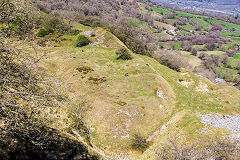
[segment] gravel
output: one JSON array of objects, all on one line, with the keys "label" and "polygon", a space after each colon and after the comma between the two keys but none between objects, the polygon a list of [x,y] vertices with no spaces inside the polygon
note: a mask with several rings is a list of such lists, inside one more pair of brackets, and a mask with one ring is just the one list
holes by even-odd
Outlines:
[{"label": "gravel", "polygon": [[229,130],[231,134],[230,133],[230,138],[234,140],[240,140],[240,115],[234,115],[236,116],[220,114],[216,113],[202,114],[198,112],[197,111],[197,115],[201,117],[201,120],[204,125],[205,123],[205,127],[203,129],[202,127],[201,133],[206,133],[209,127],[214,128],[220,128],[224,129]]}]

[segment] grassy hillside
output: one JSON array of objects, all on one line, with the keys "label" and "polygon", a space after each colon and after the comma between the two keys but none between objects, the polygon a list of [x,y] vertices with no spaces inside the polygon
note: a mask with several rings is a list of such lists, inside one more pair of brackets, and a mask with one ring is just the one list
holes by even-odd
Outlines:
[{"label": "grassy hillside", "polygon": [[[84,116],[84,120],[90,131],[91,143],[98,148],[108,157],[112,154],[117,157],[122,154],[126,157],[137,159],[154,159],[154,151],[159,148],[160,144],[166,137],[165,135],[174,133],[177,131],[192,136],[201,135],[200,131],[203,126],[196,112],[207,113],[211,112],[229,114],[239,114],[240,100],[239,102],[240,91],[232,87],[218,87],[205,78],[196,75],[186,70],[179,72],[174,71],[160,64],[155,60],[146,56],[137,55],[132,53],[133,59],[127,61],[121,60],[117,60],[116,50],[122,47],[125,47],[123,43],[107,31],[101,28],[93,28],[84,26],[76,23],[73,28],[84,31],[80,35],[86,35],[83,33],[90,30],[95,33],[95,37],[88,37],[94,42],[99,42],[98,46],[87,46],[79,48],[74,47],[77,36],[64,35],[65,40],[60,43],[59,47],[42,47],[38,49],[47,53],[45,58],[39,62],[40,68],[59,81],[60,85],[55,88],[65,94],[74,104],[78,104],[82,97],[86,98],[90,105]],[[145,137],[151,142],[149,148],[143,153],[133,150],[131,147],[133,136],[137,133]],[[78,71],[77,67],[89,67],[93,70],[86,74]],[[168,125],[168,129],[162,133],[158,130],[164,125]],[[225,133],[225,130],[218,129],[216,133],[220,132]],[[91,80],[95,78],[104,79],[103,81],[97,80]],[[198,62],[192,64],[196,66]],[[30,56],[32,51],[29,51]],[[225,109],[218,109],[222,107]]]},{"label": "grassy hillside", "polygon": [[[225,37],[230,36],[224,32],[233,33],[233,28],[240,29],[227,21],[224,26],[214,26],[214,22],[210,17],[162,8],[141,3],[104,1],[102,5],[93,0],[85,2],[93,7],[85,8],[83,16],[70,16],[74,13],[70,5],[82,10],[83,1],[78,4],[68,3],[69,8],[63,7],[69,2],[42,1],[42,4],[48,4],[48,9],[38,4],[38,9],[28,4],[29,10],[24,9],[25,3],[14,4],[4,0],[6,7],[0,11],[6,11],[6,17],[0,26],[1,31],[5,33],[0,39],[0,87],[0,117],[0,140],[1,144],[0,153],[5,153],[0,159],[18,159],[18,156],[54,159],[110,159],[161,159],[160,152],[171,153],[168,144],[172,144],[174,153],[165,159],[177,159],[175,156],[188,157],[190,152],[196,153],[199,148],[202,155],[207,149],[211,151],[206,158],[220,156],[226,153],[225,149],[237,147],[229,141],[225,144],[219,142],[219,136],[235,141],[240,140],[238,123],[240,112],[240,91],[232,86],[218,86],[206,78],[191,72],[203,69],[203,75],[211,71],[219,72],[220,77],[238,80],[239,54],[232,53],[239,46],[233,41],[227,41],[222,37],[219,30],[226,29],[222,33]],[[188,147],[196,143],[197,147],[184,151]],[[60,15],[53,15],[47,9],[53,10]],[[132,7],[133,16],[129,16],[128,10]],[[231,150],[227,153],[240,155]],[[229,45],[228,49],[221,49]],[[112,15],[107,13],[117,13]],[[96,16],[86,16],[92,14]],[[188,155],[178,155],[183,153]]]}]

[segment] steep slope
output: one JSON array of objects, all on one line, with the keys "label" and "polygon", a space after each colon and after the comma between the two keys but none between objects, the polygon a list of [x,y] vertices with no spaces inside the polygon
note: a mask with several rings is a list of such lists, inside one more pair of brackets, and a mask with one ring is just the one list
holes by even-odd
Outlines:
[{"label": "steep slope", "polygon": [[[149,57],[133,54],[133,59],[127,61],[117,60],[116,50],[126,46],[109,32],[101,28],[94,28],[88,27],[78,24],[74,24],[75,28],[84,31],[80,34],[87,35],[91,32],[95,32],[95,36],[89,37],[93,42],[88,46],[79,48],[73,47],[77,36],[64,35],[65,40],[57,47],[39,47],[40,51],[47,53],[45,57],[39,63],[39,68],[53,78],[57,90],[67,96],[74,104],[78,105],[84,97],[90,104],[87,108],[83,108],[84,112],[83,118],[90,131],[91,143],[103,153],[102,155],[116,159],[122,157],[129,157],[135,159],[154,159],[155,154],[155,150],[159,148],[161,141],[166,138],[162,136],[177,131],[191,135],[201,135],[200,130],[204,126],[201,121],[196,112],[204,113],[215,112],[223,114],[239,114],[240,98],[240,91],[232,87],[218,87],[205,78],[196,75],[186,70],[179,72],[174,71],[160,64],[155,60]],[[134,151],[131,147],[133,137],[136,133],[144,136],[150,143],[150,147],[142,155],[142,152]],[[78,72],[77,67],[87,67],[92,69],[88,73]],[[55,127],[64,130],[62,127],[67,123],[63,118],[56,124],[62,124],[62,126],[51,124]],[[162,132],[163,126],[167,126],[168,130]],[[34,51],[28,50],[30,57]],[[225,133],[225,130],[219,129],[218,131]]]}]

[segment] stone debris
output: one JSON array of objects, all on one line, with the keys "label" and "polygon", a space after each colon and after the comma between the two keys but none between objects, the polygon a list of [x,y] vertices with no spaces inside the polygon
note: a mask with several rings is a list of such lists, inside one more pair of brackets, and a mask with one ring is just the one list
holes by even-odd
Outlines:
[{"label": "stone debris", "polygon": [[192,81],[188,81],[178,80],[177,82],[183,86],[187,87],[187,88],[195,83]]},{"label": "stone debris", "polygon": [[84,34],[91,37],[95,36],[95,34],[93,30],[89,30],[91,31],[81,32]]},{"label": "stone debris", "polygon": [[124,154],[126,153],[120,153],[119,155],[115,155],[113,154],[109,157],[107,158],[110,160],[129,160],[129,157],[128,159],[127,155]]},{"label": "stone debris", "polygon": [[196,88],[196,92],[209,92],[208,85],[204,83],[200,82],[198,86]]},{"label": "stone debris", "polygon": [[223,107],[217,107],[217,109],[219,109],[223,110],[225,108]]},{"label": "stone debris", "polygon": [[127,111],[122,112],[124,113],[128,116],[131,117],[131,114]]},{"label": "stone debris", "polygon": [[167,128],[167,126],[165,125],[163,125],[160,130],[161,131],[168,129]]},{"label": "stone debris", "polygon": [[[126,139],[127,137],[125,135],[129,134],[130,130],[130,129],[132,126],[132,119],[133,121],[134,117],[138,117],[139,118],[144,116],[139,113],[138,111],[122,109],[117,109],[116,111],[118,112],[114,113],[114,115],[115,118],[113,120],[114,128],[113,126],[109,132],[110,135],[115,136],[112,138],[121,138],[121,139],[125,138],[121,136],[125,136]],[[121,123],[119,123],[118,119],[121,119]]]},{"label": "stone debris", "polygon": [[55,85],[58,86],[62,86],[62,82],[55,77],[54,80]]},{"label": "stone debris", "polygon": [[100,37],[97,39],[97,41],[90,43],[89,46],[96,47],[97,47],[104,42],[104,35]]},{"label": "stone debris", "polygon": [[130,135],[128,134],[125,136],[121,136],[121,139],[127,139],[125,138],[129,139]]},{"label": "stone debris", "polygon": [[214,128],[220,128],[224,129],[229,130],[231,134],[229,137],[234,140],[240,140],[240,115],[236,115],[236,116],[220,114],[216,113],[202,114],[198,112],[197,111],[197,115],[201,118],[202,123],[206,126],[203,129],[202,127],[201,133],[206,133],[209,127]]},{"label": "stone debris", "polygon": [[89,44],[89,46],[96,47],[100,44],[104,42],[93,42]]},{"label": "stone debris", "polygon": [[164,108],[164,107],[161,103],[159,106],[160,109]]},{"label": "stone debris", "polygon": [[[189,73],[187,72],[183,73],[180,74],[183,76],[185,76],[184,80],[182,79],[178,79],[177,82],[183,86],[187,87],[187,88],[195,83],[194,82],[190,77],[191,77]],[[185,80],[188,79],[190,80]],[[186,78],[187,77],[189,78]]]},{"label": "stone debris", "polygon": [[158,89],[156,93],[156,96],[161,98],[162,99],[168,99],[167,95],[166,97],[163,91],[159,89]]},{"label": "stone debris", "polygon": [[157,96],[163,99],[164,99],[164,95],[163,91],[159,90],[158,90],[156,94]]},{"label": "stone debris", "polygon": [[185,72],[186,73],[181,73],[182,76],[188,75],[186,76],[189,77],[190,79],[190,77],[189,73]]}]

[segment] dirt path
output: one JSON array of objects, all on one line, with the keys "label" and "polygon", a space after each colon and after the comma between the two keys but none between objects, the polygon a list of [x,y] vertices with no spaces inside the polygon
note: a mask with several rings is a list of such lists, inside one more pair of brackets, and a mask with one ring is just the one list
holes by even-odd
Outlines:
[{"label": "dirt path", "polygon": [[182,118],[185,114],[185,113],[184,109],[183,111],[176,113],[174,117],[172,118],[164,125],[159,129],[157,130],[151,135],[147,138],[147,142],[149,142],[153,140],[156,136],[161,134],[164,133],[164,132],[168,127],[169,126],[172,124],[177,122],[182,119]]},{"label": "dirt path", "polygon": [[77,131],[73,130],[71,131],[78,137],[78,141],[79,139],[83,144],[89,148],[89,150],[90,150],[98,154],[104,159],[104,157],[106,157],[105,153],[103,152],[105,151],[103,151],[94,145],[91,146],[87,144],[84,140],[81,135],[79,135]]}]

